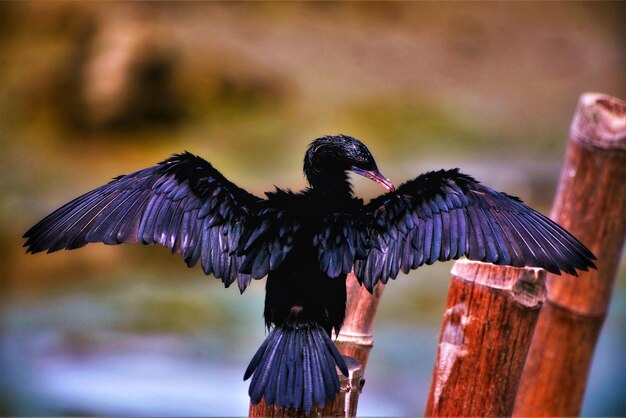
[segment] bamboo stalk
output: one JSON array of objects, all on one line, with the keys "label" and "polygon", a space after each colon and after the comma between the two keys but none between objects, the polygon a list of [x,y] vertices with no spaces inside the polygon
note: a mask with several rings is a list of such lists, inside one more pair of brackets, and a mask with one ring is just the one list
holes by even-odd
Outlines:
[{"label": "bamboo stalk", "polygon": [[297,411],[292,408],[280,408],[273,405],[267,407],[264,397],[258,405],[250,405],[249,413],[249,417],[271,417],[275,418],[292,417],[317,417],[321,416],[344,417],[356,417],[359,395],[364,384],[362,369],[360,363],[352,357],[343,356],[349,371],[349,376],[345,377],[339,370],[338,372],[341,390],[334,400],[323,407],[314,407],[307,415],[302,411]]},{"label": "bamboo stalk", "polygon": [[483,263],[461,260],[454,263],[447,303],[426,411],[426,416],[510,416],[533,332],[545,297],[544,270],[535,269],[508,268]]},{"label": "bamboo stalk", "polygon": [[556,276],[549,274],[547,280],[548,298],[539,320],[517,397],[514,416],[571,416],[580,414],[586,382],[596,342],[606,316],[626,231],[626,102],[606,95],[588,93],[582,95],[572,121],[567,154],[552,212],[552,218],[570,231],[591,249],[598,258],[596,270],[581,274],[578,278]]},{"label": "bamboo stalk", "polygon": [[346,316],[342,327],[335,341],[340,352],[344,355],[353,357],[360,362],[364,374],[370,351],[374,344],[373,335],[374,319],[385,286],[380,282],[375,286],[372,295],[360,284],[351,272],[346,281],[347,291]]}]

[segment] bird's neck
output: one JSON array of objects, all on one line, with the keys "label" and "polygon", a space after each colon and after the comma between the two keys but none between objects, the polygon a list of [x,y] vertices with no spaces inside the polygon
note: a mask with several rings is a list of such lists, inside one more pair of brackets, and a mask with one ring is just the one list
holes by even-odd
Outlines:
[{"label": "bird's neck", "polygon": [[347,172],[344,170],[335,170],[331,171],[326,171],[319,173],[307,173],[307,178],[312,190],[317,194],[327,196],[334,199],[341,198],[349,199],[352,198],[352,186],[349,180]]}]

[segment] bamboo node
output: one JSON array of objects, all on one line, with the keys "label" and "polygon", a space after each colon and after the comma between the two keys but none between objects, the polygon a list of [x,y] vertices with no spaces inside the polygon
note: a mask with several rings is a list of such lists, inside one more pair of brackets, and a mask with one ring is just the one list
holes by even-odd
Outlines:
[{"label": "bamboo node", "polygon": [[533,275],[527,274],[522,275],[513,285],[512,292],[515,301],[528,308],[533,308],[540,307],[545,302],[546,296],[546,289],[544,275],[541,270],[535,270]]},{"label": "bamboo node", "polygon": [[342,329],[336,337],[335,341],[339,343],[350,343],[366,347],[373,347],[373,338],[372,334],[366,333],[361,333],[349,331],[343,331]]}]

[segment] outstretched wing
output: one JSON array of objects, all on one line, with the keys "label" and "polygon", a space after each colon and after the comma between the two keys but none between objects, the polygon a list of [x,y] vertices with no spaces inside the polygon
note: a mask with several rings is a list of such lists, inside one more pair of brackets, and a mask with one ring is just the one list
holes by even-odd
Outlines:
[{"label": "outstretched wing", "polygon": [[93,242],[101,242],[111,245],[126,243],[160,244],[182,255],[188,266],[194,266],[199,260],[205,273],[220,278],[227,287],[236,279],[241,293],[250,282],[251,275],[238,272],[245,256],[235,254],[240,240],[248,227],[254,227],[251,221],[255,210],[261,199],[238,187],[228,180],[209,163],[201,158],[186,152],[173,156],[155,166],[116,178],[112,181],[73,200],[46,217],[25,233],[27,252],[53,251],[78,248]]},{"label": "outstretched wing", "polygon": [[389,278],[395,279],[400,271],[406,273],[422,265],[459,258],[465,256],[472,260],[494,263],[500,265],[541,267],[555,274],[563,272],[576,275],[576,270],[587,270],[594,266],[595,257],[587,248],[568,232],[553,221],[524,204],[518,198],[494,191],[456,170],[430,172],[405,183],[395,191],[378,197],[365,206],[362,221],[360,245],[356,252],[355,275],[370,290],[380,281],[386,283]]}]

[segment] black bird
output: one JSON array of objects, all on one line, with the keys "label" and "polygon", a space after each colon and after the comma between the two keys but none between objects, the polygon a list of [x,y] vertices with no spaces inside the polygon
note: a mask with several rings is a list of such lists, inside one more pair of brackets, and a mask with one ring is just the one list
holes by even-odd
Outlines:
[{"label": "black bird", "polygon": [[[77,198],[53,212],[25,233],[27,253],[79,248],[91,242],[160,244],[180,253],[189,267],[200,263],[204,272],[221,279],[227,288],[235,281],[242,293],[253,279],[267,277],[264,316],[269,333],[247,368],[244,379],[252,378],[248,394],[255,405],[265,396],[266,403],[308,411],[333,399],[340,390],[336,367],[347,376],[347,366],[330,338],[332,331],[339,332],[345,314],[347,274],[353,270],[359,282],[371,291],[378,282],[385,282],[422,265],[462,257],[501,265],[541,267],[551,272],[572,274],[594,268],[594,255],[572,235],[551,220],[522,203],[518,198],[492,190],[457,169],[428,172],[396,188],[381,174],[368,148],[354,137],[341,135],[320,137],[309,145],[303,165],[309,187],[297,193],[279,188],[260,199],[230,182],[207,161],[189,153],[177,154],[155,166],[118,178]],[[349,170],[381,184],[388,192],[366,204],[354,196],[348,177]]]}]

